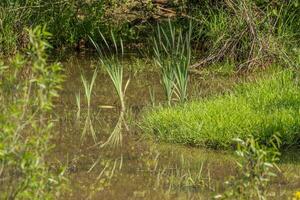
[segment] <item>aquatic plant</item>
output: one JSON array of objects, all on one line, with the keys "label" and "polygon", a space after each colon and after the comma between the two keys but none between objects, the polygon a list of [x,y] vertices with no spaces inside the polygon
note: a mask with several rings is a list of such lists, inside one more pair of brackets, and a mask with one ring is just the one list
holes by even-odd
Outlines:
[{"label": "aquatic plant", "polygon": [[[81,138],[83,138],[86,134],[88,130],[89,130],[95,142],[96,142],[96,134],[93,127],[91,117],[91,100],[93,87],[98,73],[97,69],[95,69],[90,84],[83,75],[81,75],[81,79],[84,87],[85,95],[87,103],[87,114],[84,127],[83,129]],[[78,105],[78,101],[77,99],[77,103]]]},{"label": "aquatic plant", "polygon": [[157,34],[154,40],[154,48],[156,63],[160,67],[162,76],[162,83],[164,87],[167,101],[170,106],[173,93],[175,93],[180,102],[184,103],[187,99],[188,69],[190,64],[191,54],[191,49],[190,45],[192,30],[192,26],[190,22],[188,33],[184,33],[181,29],[176,29],[169,19],[167,28],[158,25],[157,30]]},{"label": "aquatic plant", "polygon": [[[100,146],[104,147],[108,144],[112,144],[113,146],[117,146],[122,144],[122,127],[124,126],[128,130],[127,124],[126,123],[124,117],[126,111],[125,100],[125,95],[130,79],[128,79],[123,89],[123,66],[121,62],[122,57],[124,52],[122,40],[117,41],[112,31],[111,34],[111,39],[113,43],[113,48],[111,48],[102,33],[100,33],[101,36],[105,45],[105,50],[98,45],[91,37],[91,39],[99,55],[100,60],[104,68],[108,74],[113,83],[116,92],[120,100],[121,108],[118,121],[113,131],[108,139],[105,143]],[[106,49],[109,53],[104,53]]]},{"label": "aquatic plant", "polygon": [[[193,192],[189,190],[192,189],[193,191],[197,190],[200,190],[204,188],[209,188],[211,183],[210,184],[210,179],[209,174],[205,175],[203,173],[203,167],[204,163],[202,163],[198,166],[191,166],[191,165],[182,155],[177,158],[180,158],[180,162],[174,166],[167,166],[161,167],[155,170],[156,175],[155,188],[164,187],[168,188],[167,189],[167,193],[170,193],[174,190],[180,188],[185,188],[187,193],[191,192]],[[157,167],[158,163],[157,165],[156,163],[156,169]]]},{"label": "aquatic plant", "polygon": [[150,101],[153,107],[154,105],[155,107],[155,92],[153,88],[149,87],[149,91]]},{"label": "aquatic plant", "polygon": [[[120,158],[114,159],[110,159],[106,161],[101,161],[104,166],[97,177],[96,178],[95,176],[96,180],[93,184],[92,183],[89,190],[88,199],[92,199],[96,197],[97,192],[104,190],[105,188],[106,187],[111,185],[111,182],[114,177],[118,175],[118,170],[121,170],[123,161],[123,157],[121,156]],[[93,165],[88,172],[88,173],[97,165],[100,160],[100,158],[98,158],[98,159]]]},{"label": "aquatic plant", "polygon": [[75,95],[75,96],[77,108],[76,119],[76,121],[80,121],[81,111],[81,101],[80,92]]}]

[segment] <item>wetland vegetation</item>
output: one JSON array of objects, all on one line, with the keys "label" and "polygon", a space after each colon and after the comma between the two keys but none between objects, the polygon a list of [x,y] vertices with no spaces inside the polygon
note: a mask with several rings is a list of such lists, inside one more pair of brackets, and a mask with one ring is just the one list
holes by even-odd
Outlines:
[{"label": "wetland vegetation", "polygon": [[192,0],[174,1],[164,0],[138,1],[84,0],[80,1],[66,0],[43,1],[37,0],[2,0],[0,7],[0,199],[215,199],[275,199],[300,200],[300,87],[299,83],[300,47],[300,2],[296,0],[240,0],[204,1]]}]

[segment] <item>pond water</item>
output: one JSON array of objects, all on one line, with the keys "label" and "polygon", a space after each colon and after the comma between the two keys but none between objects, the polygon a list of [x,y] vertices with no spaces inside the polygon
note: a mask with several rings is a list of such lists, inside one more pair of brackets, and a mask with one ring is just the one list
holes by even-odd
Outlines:
[{"label": "pond water", "polygon": [[[54,167],[65,166],[68,183],[67,191],[63,194],[62,199],[105,199],[109,200],[124,199],[210,199],[215,195],[223,192],[226,186],[224,182],[236,174],[236,167],[233,153],[159,143],[141,133],[138,123],[142,116],[142,112],[148,107],[154,104],[157,105],[164,101],[164,94],[159,79],[159,74],[153,66],[153,62],[145,59],[127,60],[125,66],[125,75],[124,80],[131,79],[126,94],[126,121],[130,129],[122,131],[123,137],[122,146],[116,148],[109,146],[101,148],[101,144],[106,141],[117,122],[120,108],[118,98],[115,92],[111,81],[103,70],[99,71],[92,94],[91,103],[91,121],[96,134],[96,145],[89,131],[82,138],[82,132],[87,114],[87,104],[80,75],[84,73],[89,81],[98,62],[94,56],[84,56],[72,56],[64,62],[66,78],[60,98],[56,102],[55,118],[59,121],[55,129],[56,134],[52,141],[55,145],[49,157],[49,161]],[[296,190],[300,187],[300,155],[288,153],[280,164],[281,172],[278,178],[274,179],[272,183],[272,199],[287,199]],[[238,82],[241,78],[237,76],[224,76],[224,74],[210,73],[205,79],[198,75],[191,78],[191,98],[208,95],[231,89],[235,82]],[[75,95],[80,93],[80,118],[77,118],[78,108]],[[149,91],[153,92],[152,99]]]}]

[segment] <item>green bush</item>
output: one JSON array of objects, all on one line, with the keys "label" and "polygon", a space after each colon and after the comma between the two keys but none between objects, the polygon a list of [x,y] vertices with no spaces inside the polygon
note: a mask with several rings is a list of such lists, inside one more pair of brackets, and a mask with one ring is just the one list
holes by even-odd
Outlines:
[{"label": "green bush", "polygon": [[278,136],[274,135],[270,140],[271,148],[260,144],[251,136],[245,140],[235,139],[237,143],[237,148],[236,153],[239,158],[236,162],[238,170],[238,174],[230,180],[224,183],[229,186],[224,194],[225,195],[221,195],[222,199],[238,200],[245,199],[254,199],[263,200],[267,199],[270,195],[269,187],[271,179],[277,176],[276,172],[280,171],[276,164],[279,160],[280,153],[279,153],[278,149],[280,146],[280,140]]},{"label": "green bush", "polygon": [[299,87],[293,77],[293,72],[289,71],[285,71],[280,73],[277,73],[270,78],[260,80],[254,83],[249,83],[236,87],[234,92],[197,101],[169,108],[165,107],[156,108],[146,113],[143,120],[143,126],[145,132],[152,133],[157,136],[160,140],[176,143],[214,147],[228,148],[233,144],[232,139],[238,137],[242,139],[251,134],[258,138],[260,142],[266,143],[274,133],[280,133],[282,137],[283,146],[292,145],[299,145],[300,133],[300,120],[299,116],[300,112],[300,98]]},{"label": "green bush", "polygon": [[52,64],[47,64],[47,56],[45,52],[49,45],[45,40],[50,36],[44,28],[38,27],[33,30],[28,30],[30,44],[25,55],[18,54],[5,64],[0,61],[0,165],[0,199],[54,199],[55,195],[59,193],[59,187],[63,177],[60,174],[52,173],[46,163],[46,156],[51,146],[49,143],[51,136],[51,129],[53,125],[53,121],[50,116],[53,105],[53,99],[58,96],[58,91],[62,82],[61,65],[56,63]]}]

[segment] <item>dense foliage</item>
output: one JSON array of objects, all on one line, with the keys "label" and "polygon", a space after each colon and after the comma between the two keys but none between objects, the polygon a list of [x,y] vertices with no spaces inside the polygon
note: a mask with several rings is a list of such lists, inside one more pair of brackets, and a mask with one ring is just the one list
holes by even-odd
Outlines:
[{"label": "dense foliage", "polygon": [[[28,40],[25,29],[30,27],[34,27],[38,25],[47,25],[47,30],[54,35],[50,41],[53,47],[66,47],[81,48],[89,42],[89,36],[100,39],[99,30],[103,33],[108,33],[112,30],[117,33],[122,33],[122,37],[128,40],[136,39],[139,29],[131,25],[130,22],[135,20],[135,15],[143,17],[144,9],[148,9],[148,4],[143,5],[139,5],[139,2],[130,0],[115,1],[107,0],[100,0],[82,1],[70,0],[66,1],[60,0],[47,1],[35,0],[5,0],[0,2],[0,51],[3,53],[13,53],[17,50],[25,46]],[[134,10],[138,7],[137,11]]]},{"label": "dense foliage", "polygon": [[28,30],[29,38],[29,45],[26,54],[18,54],[5,64],[1,62],[0,67],[0,161],[0,199],[53,199],[59,192],[58,187],[62,179],[59,174],[55,174],[49,171],[49,167],[46,163],[46,156],[51,146],[48,141],[51,137],[51,129],[53,125],[50,115],[53,104],[53,98],[57,97],[62,79],[61,72],[61,65],[56,63],[48,65],[45,50],[50,45],[44,40],[50,35],[43,28],[39,27],[33,30]]},{"label": "dense foliage", "polygon": [[231,59],[237,61],[240,67],[258,65],[265,65],[276,60],[291,65],[295,65],[295,57],[299,52],[299,33],[298,28],[300,24],[300,16],[299,1],[295,1],[249,0],[242,0],[238,1],[232,0],[226,1],[203,1],[207,3],[200,3],[200,1],[191,2],[189,11],[195,22],[195,27],[194,39],[204,52],[201,61],[195,64],[199,66],[219,60],[226,59]]},{"label": "dense foliage", "polygon": [[24,28],[43,24],[47,24],[49,30],[54,36],[50,43],[56,47],[72,47],[80,48],[84,46],[91,46],[88,36],[92,36],[95,41],[101,42],[99,31],[105,34],[112,30],[117,37],[122,36],[125,45],[144,43],[154,34],[156,23],[164,23],[166,18],[170,18],[182,27],[188,28],[188,21],[192,21],[194,29],[192,37],[194,50],[200,50],[196,56],[202,58],[194,66],[198,66],[225,59],[232,59],[239,62],[240,67],[258,65],[264,65],[274,61],[279,61],[295,66],[295,59],[299,52],[299,42],[300,8],[298,0],[245,0],[239,1],[235,0],[219,1],[209,0],[201,1],[197,0],[175,1],[136,1],[130,0],[114,1],[108,0],[76,1],[72,0],[66,1],[57,0],[51,1],[29,0],[5,0],[0,2],[0,48],[2,53],[10,53],[23,46],[27,43],[27,36]]},{"label": "dense foliage", "polygon": [[51,1],[29,0],[5,0],[0,3],[1,28],[0,41],[2,47],[0,51],[9,52],[14,51],[17,47],[21,47],[27,43],[27,39],[25,28],[30,27],[34,27],[41,24],[47,24],[48,29],[53,35],[51,42],[53,46],[74,45],[82,39],[87,38],[87,34],[93,34],[96,28],[102,26],[103,6],[103,1],[91,1],[90,3],[83,1],[65,1],[57,0]]}]

